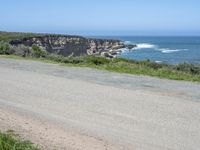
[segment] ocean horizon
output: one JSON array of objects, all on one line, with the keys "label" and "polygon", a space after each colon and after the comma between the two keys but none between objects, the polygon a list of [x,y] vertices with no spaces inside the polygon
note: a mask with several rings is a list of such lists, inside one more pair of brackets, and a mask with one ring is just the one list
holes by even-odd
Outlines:
[{"label": "ocean horizon", "polygon": [[138,47],[131,50],[126,49],[122,49],[122,53],[117,56],[120,57],[137,60],[149,60],[154,61],[160,63],[174,64],[187,63],[196,64],[200,64],[200,36],[92,36],[96,38],[109,39],[118,39],[122,41],[126,44],[136,44],[137,46]]}]

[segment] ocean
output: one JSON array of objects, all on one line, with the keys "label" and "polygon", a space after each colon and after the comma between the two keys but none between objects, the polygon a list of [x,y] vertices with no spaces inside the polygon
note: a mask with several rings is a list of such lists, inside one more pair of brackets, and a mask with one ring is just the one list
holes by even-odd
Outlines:
[{"label": "ocean", "polygon": [[149,60],[161,63],[175,64],[184,63],[184,62],[189,63],[196,64],[200,64],[200,37],[131,37],[127,37],[124,36],[120,37],[103,37],[106,38],[119,39],[123,41],[127,44],[137,44],[138,47],[131,50],[123,49],[123,52],[118,56],[130,59],[141,60],[145,60],[149,59]]}]

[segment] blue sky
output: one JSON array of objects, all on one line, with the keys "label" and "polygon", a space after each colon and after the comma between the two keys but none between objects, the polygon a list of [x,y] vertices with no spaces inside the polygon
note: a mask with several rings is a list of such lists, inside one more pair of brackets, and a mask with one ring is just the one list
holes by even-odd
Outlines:
[{"label": "blue sky", "polygon": [[200,35],[200,0],[0,0],[1,7],[0,12],[0,16],[1,20],[0,25],[0,30],[5,31],[14,31],[37,32],[65,33],[68,34],[97,35]]}]

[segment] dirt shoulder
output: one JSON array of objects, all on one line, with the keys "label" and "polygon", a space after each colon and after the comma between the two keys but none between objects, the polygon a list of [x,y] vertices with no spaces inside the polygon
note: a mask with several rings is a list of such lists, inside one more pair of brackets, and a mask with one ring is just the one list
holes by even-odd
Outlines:
[{"label": "dirt shoulder", "polygon": [[0,109],[0,130],[3,131],[14,130],[16,134],[20,135],[23,138],[32,142],[36,145],[45,150],[112,150],[117,149],[116,147],[112,146],[100,139],[96,139],[93,137],[86,136],[70,131],[68,131],[57,124],[55,124],[49,121],[46,121],[43,119],[34,118],[33,116],[25,115],[21,113],[17,113],[15,109],[7,108],[1,106]]}]

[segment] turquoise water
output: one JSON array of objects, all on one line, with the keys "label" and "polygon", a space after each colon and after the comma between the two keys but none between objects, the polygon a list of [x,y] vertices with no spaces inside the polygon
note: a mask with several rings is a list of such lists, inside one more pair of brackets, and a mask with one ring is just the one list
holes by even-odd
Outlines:
[{"label": "turquoise water", "polygon": [[149,59],[152,61],[167,63],[172,64],[184,63],[184,62],[196,64],[200,64],[200,37],[113,37],[111,38],[119,39],[123,41],[127,44],[136,44],[139,46],[135,49],[133,49],[129,51],[124,49],[122,54],[120,54],[120,57],[123,57],[131,59],[142,60]]}]

